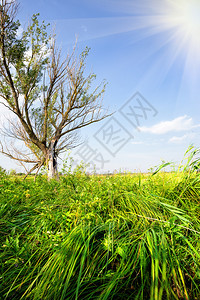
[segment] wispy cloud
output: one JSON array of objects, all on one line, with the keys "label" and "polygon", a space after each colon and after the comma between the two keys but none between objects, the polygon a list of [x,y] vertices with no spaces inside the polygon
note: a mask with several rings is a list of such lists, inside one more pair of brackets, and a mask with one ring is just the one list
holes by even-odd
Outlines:
[{"label": "wispy cloud", "polygon": [[194,140],[197,136],[198,135],[194,132],[188,132],[183,135],[179,136],[175,136],[171,137],[168,141],[168,143],[180,144],[185,142],[190,143],[188,142],[193,143]]},{"label": "wispy cloud", "polygon": [[172,143],[179,144],[185,141],[189,136],[186,134],[182,136],[175,136],[169,139],[169,143]]},{"label": "wispy cloud", "polygon": [[187,131],[195,128],[200,127],[200,124],[195,125],[192,118],[186,115],[184,115],[176,118],[170,121],[163,121],[154,125],[150,127],[146,127],[144,126],[139,128],[141,132],[145,132],[155,134],[161,134],[159,135],[165,134],[171,132],[176,132]]}]

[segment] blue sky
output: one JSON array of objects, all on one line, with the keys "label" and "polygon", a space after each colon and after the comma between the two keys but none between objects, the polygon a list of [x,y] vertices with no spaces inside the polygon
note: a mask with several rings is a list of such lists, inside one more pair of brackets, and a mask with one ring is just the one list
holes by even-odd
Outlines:
[{"label": "blue sky", "polygon": [[[73,150],[71,154],[78,164],[81,160],[95,164],[97,171],[104,172],[116,170],[129,171],[146,171],[151,167],[159,164],[162,160],[180,162],[190,143],[199,148],[200,132],[200,95],[200,4],[198,0],[191,0],[189,6],[186,0],[173,1],[169,0],[155,0],[114,0],[77,0],[73,1],[57,0],[21,0],[18,17],[22,23],[26,24],[33,14],[40,12],[40,19],[51,23],[56,29],[58,45],[62,47],[63,55],[69,51],[77,38],[79,52],[87,46],[91,48],[87,63],[88,70],[93,70],[97,75],[97,83],[105,78],[108,83],[103,103],[111,112],[116,111],[111,118],[82,130],[80,134],[85,142],[82,147]],[[8,169],[14,168],[19,169],[13,162],[0,155],[0,165]],[[1,106],[1,116],[5,113]]]}]

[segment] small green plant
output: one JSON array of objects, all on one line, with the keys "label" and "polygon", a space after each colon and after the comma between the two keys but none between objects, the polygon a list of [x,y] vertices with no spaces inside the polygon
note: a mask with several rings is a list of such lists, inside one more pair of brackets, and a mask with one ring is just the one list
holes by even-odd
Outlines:
[{"label": "small green plant", "polygon": [[0,165],[0,177],[7,175],[6,174],[6,170],[2,167]]},{"label": "small green plant", "polygon": [[15,169],[11,169],[9,172],[9,175],[12,176],[16,176],[17,174],[16,170]]},{"label": "small green plant", "polygon": [[74,175],[82,173],[86,173],[86,171],[89,166],[89,164],[87,164],[83,161],[79,162],[77,165],[74,159],[71,155],[71,153],[72,152],[68,151],[67,152],[66,158],[63,161],[63,165],[61,170],[61,174],[64,175],[74,174]]}]

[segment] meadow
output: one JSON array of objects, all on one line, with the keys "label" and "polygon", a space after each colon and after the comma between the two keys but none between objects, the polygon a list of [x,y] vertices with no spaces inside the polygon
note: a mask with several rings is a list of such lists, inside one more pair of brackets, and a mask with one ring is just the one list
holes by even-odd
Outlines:
[{"label": "meadow", "polygon": [[149,300],[174,299],[200,299],[200,174],[195,171],[182,169],[175,172],[160,172],[152,174],[145,174],[88,175],[80,171],[72,172],[61,176],[59,181],[54,180],[48,181],[44,175],[39,175],[35,181],[30,177],[23,181],[20,177],[7,175],[1,171],[0,180],[0,276],[1,281],[0,292],[2,299],[33,299],[37,300],[92,299],[145,299]]}]

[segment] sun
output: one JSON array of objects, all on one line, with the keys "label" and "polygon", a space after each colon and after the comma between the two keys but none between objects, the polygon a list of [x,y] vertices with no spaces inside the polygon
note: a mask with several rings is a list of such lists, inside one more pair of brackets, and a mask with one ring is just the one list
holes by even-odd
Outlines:
[{"label": "sun", "polygon": [[184,39],[193,44],[191,46],[195,47],[199,47],[200,45],[200,0],[179,0],[177,1],[169,1],[168,4],[171,5],[171,11],[168,12],[168,16],[169,20],[169,26],[174,26],[174,29],[178,31],[182,36],[180,37]]},{"label": "sun", "polygon": [[190,1],[185,3],[185,6],[183,6],[183,23],[184,23],[186,28],[191,34],[195,33],[200,30],[200,1],[195,0],[191,1],[193,0]]},{"label": "sun", "polygon": [[[163,5],[162,10],[158,5],[157,10],[158,8],[157,14],[153,16],[154,22],[157,22],[157,26],[159,32],[163,34],[163,31],[168,30],[172,33],[171,38],[168,42],[174,50],[174,55],[171,59],[171,65],[173,65],[176,61],[182,57],[182,62],[184,69],[182,75],[182,82],[180,87],[180,91],[186,84],[192,93],[199,85],[200,67],[200,0],[162,0]],[[158,4],[158,0],[154,1]]]},{"label": "sun", "polygon": [[[180,91],[187,86],[192,94],[199,87],[200,69],[200,0],[142,0],[138,6],[132,8],[135,15],[133,18],[133,23],[138,22],[145,33],[146,31],[146,37],[157,37],[157,42],[154,50],[156,54],[160,50],[167,49],[167,52],[163,50],[163,64],[160,70],[163,74],[163,78],[166,77],[174,65],[182,65],[182,70],[180,73]],[[140,29],[139,26],[133,30]],[[165,62],[168,62],[167,68]]]},{"label": "sun", "polygon": [[[146,0],[143,3],[143,7],[140,8],[146,11],[146,21],[144,17],[143,21],[146,23],[146,26],[150,26],[154,32],[162,32],[168,30],[173,31],[177,43],[182,43],[186,45],[186,48],[191,48],[192,47],[200,50],[200,0],[162,0],[162,2],[158,0],[152,0],[151,5],[151,13],[148,13],[149,7]],[[145,8],[145,3],[147,4]]]}]

